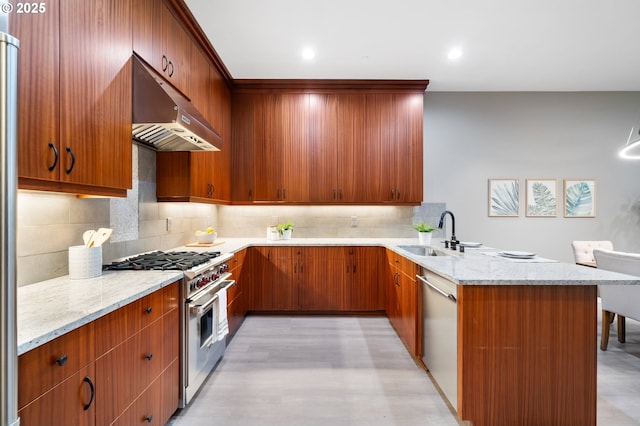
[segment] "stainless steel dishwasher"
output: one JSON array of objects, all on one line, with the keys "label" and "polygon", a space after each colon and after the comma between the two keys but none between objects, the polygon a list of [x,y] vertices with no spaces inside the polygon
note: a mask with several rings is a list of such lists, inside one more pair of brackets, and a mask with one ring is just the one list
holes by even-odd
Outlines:
[{"label": "stainless steel dishwasher", "polygon": [[423,268],[422,276],[416,275],[422,284],[423,355],[422,359],[433,377],[453,407],[457,410],[457,286],[458,285]]}]

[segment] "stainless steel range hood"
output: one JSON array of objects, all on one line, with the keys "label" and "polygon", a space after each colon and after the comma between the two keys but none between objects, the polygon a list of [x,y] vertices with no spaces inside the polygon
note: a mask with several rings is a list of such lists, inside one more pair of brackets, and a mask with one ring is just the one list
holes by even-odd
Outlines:
[{"label": "stainless steel range hood", "polygon": [[219,134],[211,127],[194,107],[187,98],[175,89],[140,59],[133,55],[133,118],[132,133],[134,139],[151,146],[160,151],[198,151],[202,150],[219,151],[222,144],[222,140]]}]

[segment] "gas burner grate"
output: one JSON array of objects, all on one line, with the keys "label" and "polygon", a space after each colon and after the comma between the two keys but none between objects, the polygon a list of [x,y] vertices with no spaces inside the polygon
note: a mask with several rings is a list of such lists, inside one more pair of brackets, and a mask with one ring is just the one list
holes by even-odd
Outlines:
[{"label": "gas burner grate", "polygon": [[135,256],[103,266],[103,270],[181,270],[185,271],[207,262],[221,255],[221,252],[197,252],[191,251],[169,252],[156,251]]}]

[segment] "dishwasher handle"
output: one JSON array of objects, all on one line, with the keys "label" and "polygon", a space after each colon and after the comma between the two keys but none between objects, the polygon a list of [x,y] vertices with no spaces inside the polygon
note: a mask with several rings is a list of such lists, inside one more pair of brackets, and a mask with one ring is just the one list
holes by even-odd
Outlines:
[{"label": "dishwasher handle", "polygon": [[416,278],[423,282],[440,294],[450,300],[454,302],[458,302],[457,301],[456,297],[452,294],[451,293],[447,293],[435,285],[431,283],[424,277],[420,275],[416,275]]}]

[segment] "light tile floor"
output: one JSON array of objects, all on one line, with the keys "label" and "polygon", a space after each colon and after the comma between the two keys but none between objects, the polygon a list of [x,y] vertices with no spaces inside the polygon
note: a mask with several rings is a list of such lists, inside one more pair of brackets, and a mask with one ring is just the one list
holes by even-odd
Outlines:
[{"label": "light tile floor", "polygon": [[[459,424],[425,373],[414,363],[385,317],[249,316],[228,347],[224,358],[205,383],[199,393],[189,406],[175,414],[168,424],[174,426],[222,425],[226,426],[349,425],[414,425],[455,426]],[[640,323],[627,319],[627,343],[617,343],[615,324],[612,328],[608,352],[598,351],[598,425],[640,426]]]}]

